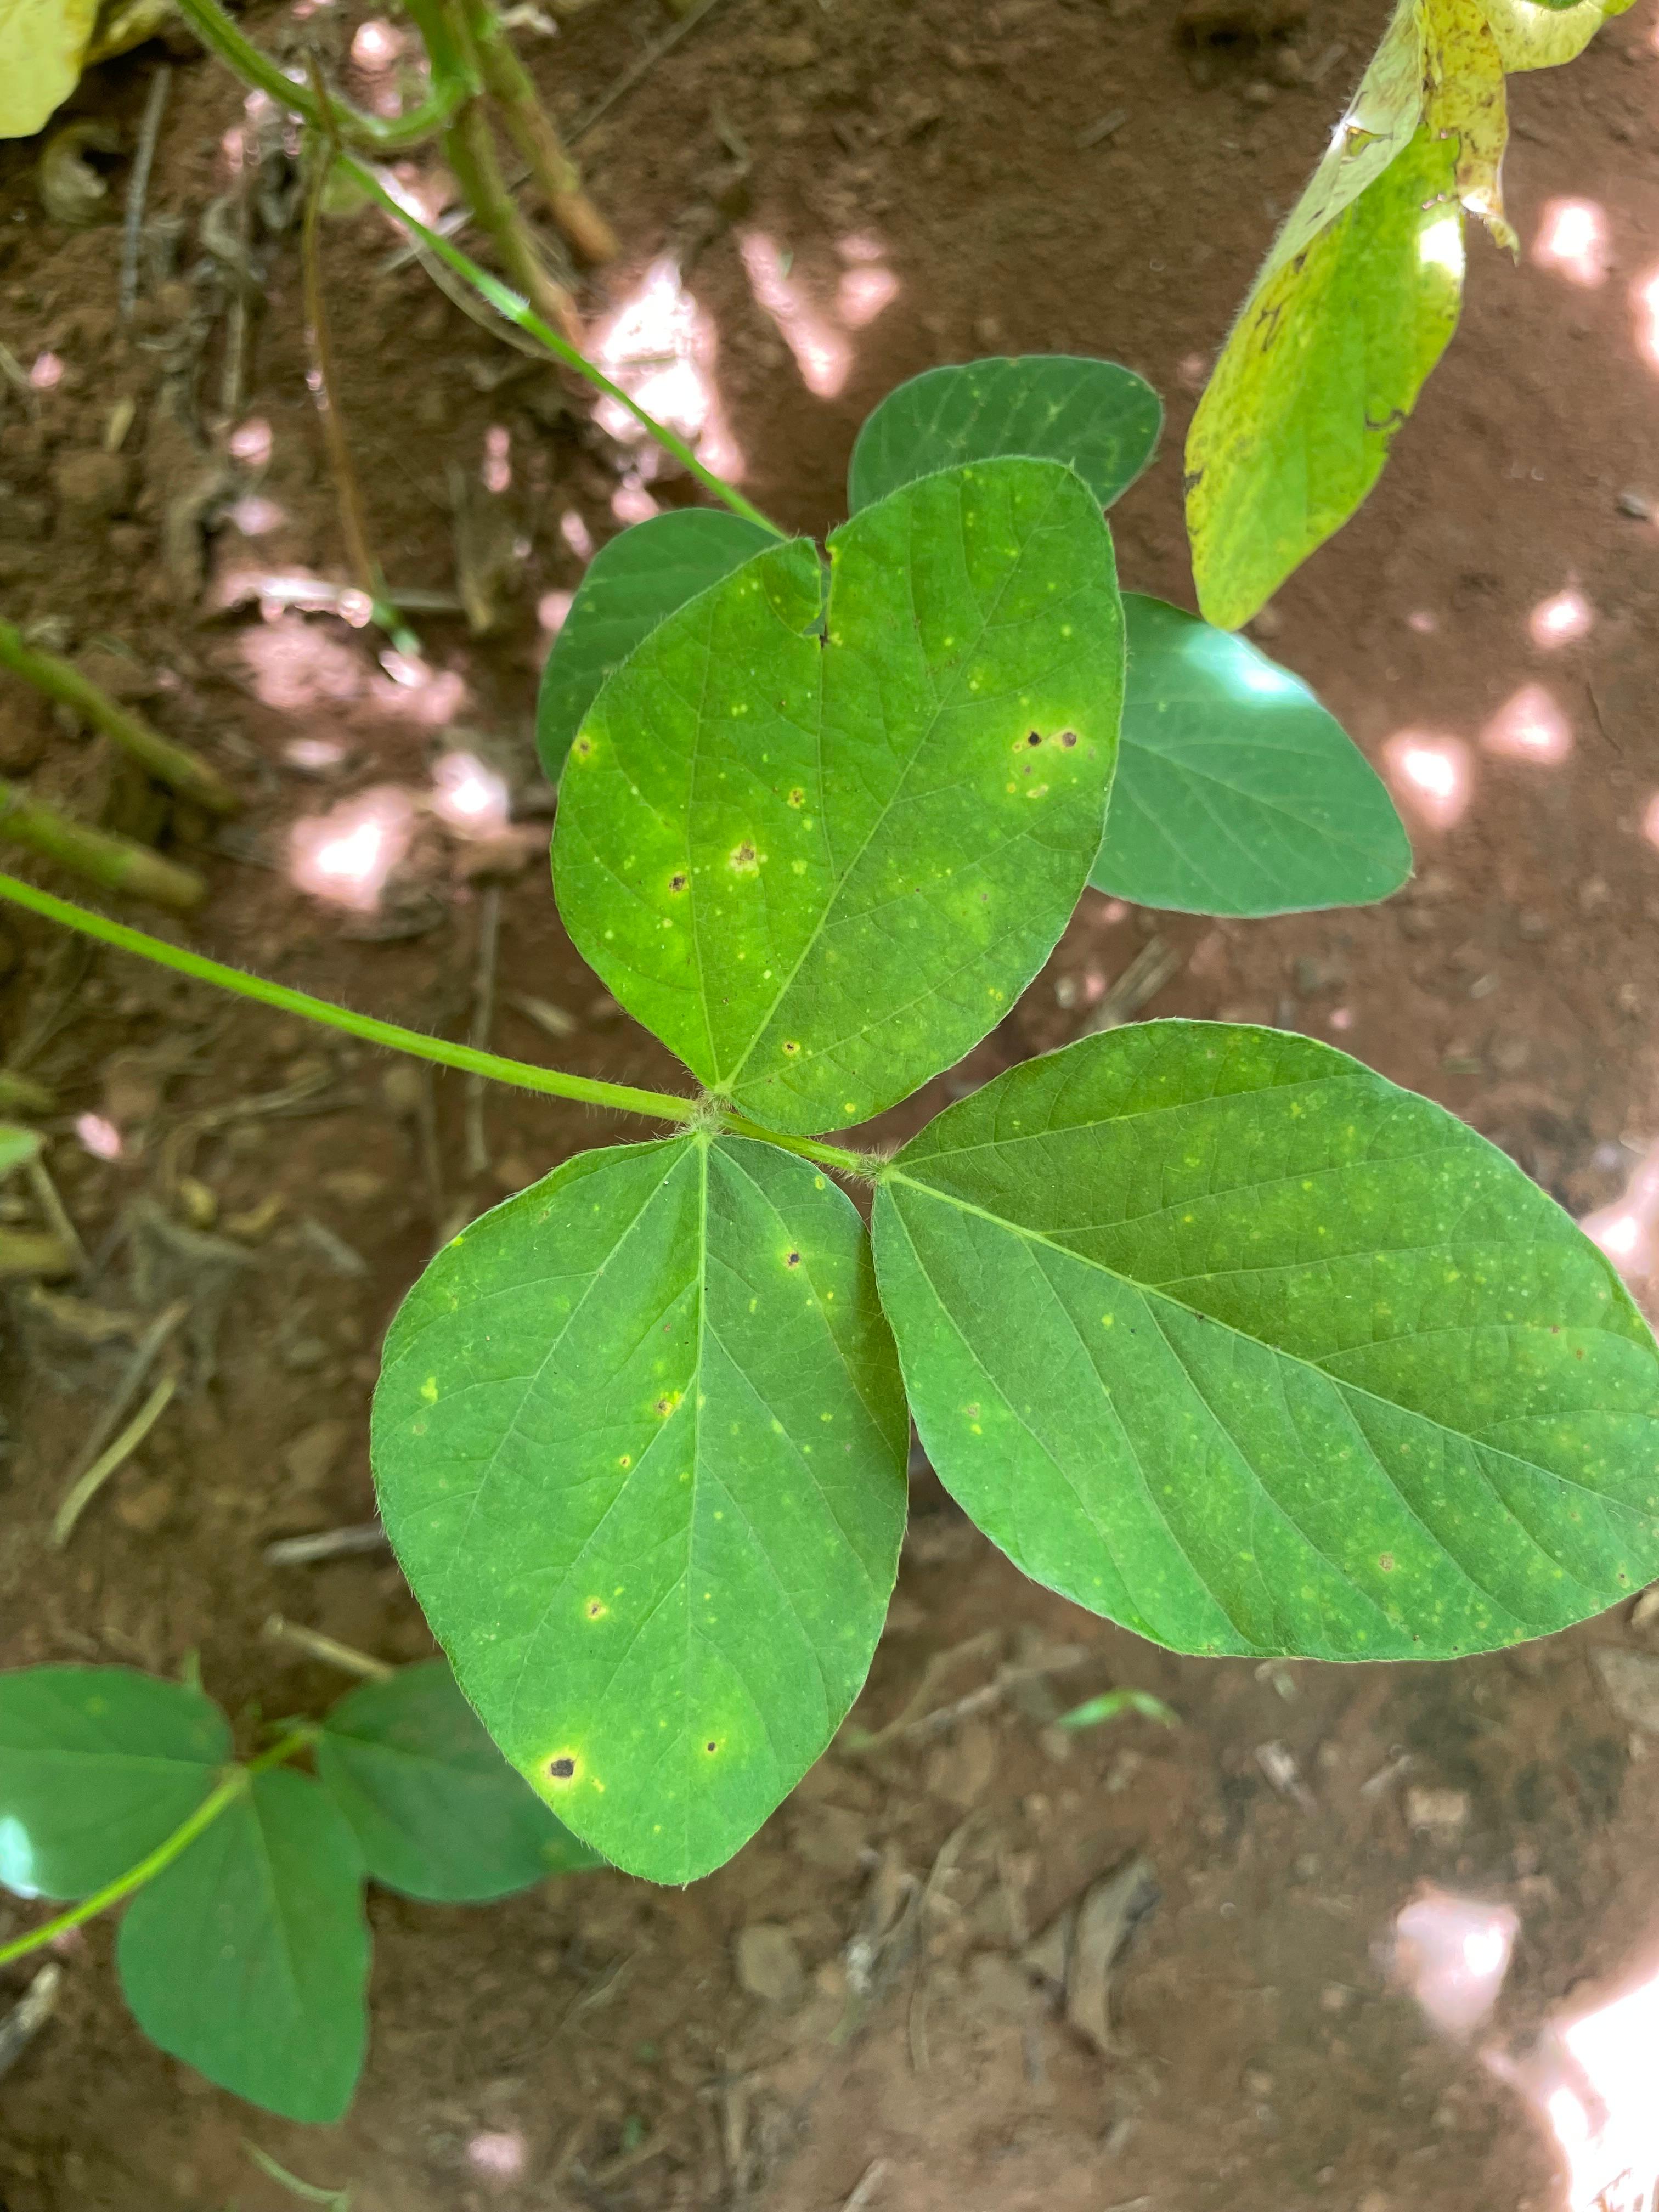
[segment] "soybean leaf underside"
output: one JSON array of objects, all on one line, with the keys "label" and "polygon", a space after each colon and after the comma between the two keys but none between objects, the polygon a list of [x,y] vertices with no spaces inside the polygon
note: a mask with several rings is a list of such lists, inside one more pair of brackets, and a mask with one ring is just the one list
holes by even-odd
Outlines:
[{"label": "soybean leaf underside", "polygon": [[1231,916],[1258,916],[1378,901],[1397,890],[1411,873],[1411,846],[1385,787],[1344,731],[1306,685],[1248,642],[1152,598],[1126,593],[1128,674],[1119,758],[1103,847],[1090,878],[1097,889],[1149,907]]},{"label": "soybean leaf underside", "polygon": [[117,1954],[123,1990],[137,2023],[155,2043],[222,2087],[289,2119],[322,2124],[339,2118],[349,2102],[365,2053],[369,1936],[362,1906],[363,1862],[351,1828],[319,1783],[288,1769],[253,1772],[240,1796],[132,1899],[120,1927]]},{"label": "soybean leaf underside", "polygon": [[986,360],[927,370],[896,388],[875,409],[860,430],[849,465],[848,506],[854,514],[925,474],[967,463],[1021,454],[1057,460],[1075,471],[1103,508],[1111,505],[1150,463],[1163,425],[1163,404],[1152,387],[1133,372],[1111,362],[1052,354]]},{"label": "soybean leaf underside", "polygon": [[589,1868],[599,1863],[505,1762],[442,1660],[401,1668],[386,1680],[365,1682],[331,1708],[316,1746],[318,1775],[354,1829],[371,1878],[404,1894],[435,1902],[481,1901],[505,1896],[556,1873]]}]

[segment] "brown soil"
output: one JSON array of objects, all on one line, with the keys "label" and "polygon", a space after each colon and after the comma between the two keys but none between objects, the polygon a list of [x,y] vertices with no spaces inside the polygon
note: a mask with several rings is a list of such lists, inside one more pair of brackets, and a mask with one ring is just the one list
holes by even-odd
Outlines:
[{"label": "brown soil", "polygon": [[[461,2207],[797,2208],[836,2212],[874,2162],[872,2212],[1541,2212],[1563,2200],[1553,2154],[1474,2059],[1437,2042],[1379,1958],[1392,1916],[1423,1880],[1509,1902],[1524,1924],[1499,2026],[1519,2035],[1659,1937],[1659,1763],[1637,1764],[1585,1654],[1596,1643],[1641,1639],[1619,1618],[1521,1652],[1441,1669],[1253,1668],[1171,1658],[1029,1586],[963,1522],[924,1473],[893,1621],[857,1717],[875,1727],[902,1706],[933,1656],[993,1630],[1001,1654],[1058,1642],[1082,1647],[1070,1697],[1121,1682],[1168,1699],[1183,1726],[1134,1720],[1068,1742],[1009,1698],[943,1732],[862,1761],[833,1755],[721,1873],[685,1893],[574,1881],[492,1909],[437,1910],[376,1896],[374,2041],[361,2094],[340,2127],[309,2131],[268,2120],[156,2054],[126,2020],[106,1926],[66,1953],[56,2018],[0,2088],[0,2197],[11,2212],[261,2212],[290,2203],[241,2149],[247,2136],[361,2212]],[[1559,193],[1610,210],[1614,269],[1601,289],[1580,289],[1476,243],[1462,332],[1376,498],[1259,625],[1371,751],[1416,727],[1472,738],[1524,683],[1547,683],[1574,727],[1564,765],[1480,757],[1462,821],[1420,836],[1414,886],[1386,908],[1268,924],[1213,924],[1085,902],[1048,968],[965,1079],[1060,1042],[1155,931],[1186,957],[1157,1012],[1275,1021],[1334,1035],[1389,1076],[1413,1084],[1491,1133],[1577,1213],[1607,1202],[1656,1128],[1654,930],[1659,855],[1638,833],[1659,779],[1648,700],[1659,672],[1654,529],[1620,511],[1620,493],[1658,499],[1652,372],[1633,339],[1630,284],[1659,256],[1651,7],[1639,4],[1574,67],[1516,87],[1510,192],[1523,236]],[[1153,378],[1170,405],[1170,431],[1115,520],[1127,580],[1180,599],[1188,590],[1179,496],[1181,438],[1206,366],[1386,12],[1380,0],[1318,0],[1240,15],[1283,26],[1267,45],[1182,46],[1158,0],[725,0],[595,133],[584,150],[628,259],[614,281],[677,249],[720,333],[719,383],[755,498],[783,521],[820,532],[840,514],[845,460],[867,407],[897,379],[984,350],[1060,349],[1123,359]],[[189,1388],[65,1551],[46,1528],[67,1467],[129,1347],[80,1342],[26,1294],[7,1320],[0,1659],[126,1662],[174,1670],[190,1652],[250,1730],[258,1715],[318,1709],[342,1679],[261,1641],[275,1610],[386,1659],[429,1649],[420,1614],[385,1556],[272,1569],[272,1537],[363,1520],[371,1513],[363,1435],[376,1344],[443,1224],[600,1138],[594,1118],[513,1097],[491,1097],[491,1174],[468,1178],[459,1084],[437,1085],[437,1190],[419,1139],[419,1090],[374,1054],[0,921],[9,1048],[57,1008],[33,1066],[58,1087],[66,1117],[50,1154],[68,1206],[101,1268],[94,1295],[118,1308],[180,1281],[221,1319],[198,1333]],[[179,272],[123,334],[114,314],[118,230],[65,231],[43,214],[31,146],[0,149],[0,334],[25,365],[46,349],[66,365],[36,402],[0,386],[0,590],[7,613],[99,655],[166,726],[206,748],[249,796],[228,838],[192,857],[213,880],[194,940],[225,957],[393,1018],[462,1033],[469,1011],[483,899],[462,849],[422,825],[392,908],[396,932],[343,923],[270,866],[290,819],[355,790],[423,785],[441,736],[377,670],[365,635],[325,617],[210,614],[168,562],[208,469],[166,395],[192,387],[209,418],[222,369],[224,300],[192,272],[240,94],[201,63],[176,70],[150,207],[183,225]],[[468,738],[529,794],[538,594],[575,582],[566,509],[609,532],[614,467],[552,375],[521,364],[433,291],[418,269],[381,274],[385,230],[361,214],[331,224],[325,245],[341,398],[389,572],[406,588],[453,589],[447,464],[473,472],[491,425],[511,430],[523,534],[519,598],[482,640],[449,617],[422,617],[428,652],[465,683]],[[214,539],[215,573],[252,561],[343,574],[333,492],[306,386],[297,254],[291,229],[264,247],[268,271],[251,325],[245,415],[275,430],[260,489],[287,518],[254,545]],[[672,1080],[664,1056],[599,994],[564,937],[535,863],[505,890],[495,1043],[542,1055],[553,1048],[510,999],[525,992],[569,1010],[571,1066],[625,1081]],[[1119,1978],[1115,2052],[1103,2057],[1033,1998],[1009,1955],[1134,1849],[1153,1865],[1162,1899]],[[855,339],[846,388],[813,398],[757,304],[738,253],[738,228],[793,252],[793,277],[827,302],[850,233],[878,240],[901,290]],[[100,749],[0,689],[0,770],[130,823],[143,813]],[[580,112],[668,20],[649,0],[606,0],[546,41],[531,38],[565,112]],[[193,1173],[240,1227],[249,1264],[218,1283],[142,1224],[146,1195],[179,1215],[179,1177]],[[848,1943],[908,1880],[927,1881],[907,1959],[901,1942],[866,2003],[849,1984]],[[744,1993],[733,1940],[753,1923],[781,1923],[798,1948],[806,1992],[792,2009]],[[1547,656],[1528,641],[1528,613],[1570,582],[1597,614],[1583,642]],[[136,126],[156,50],[100,72],[79,106]],[[106,1164],[68,1133],[74,1115],[106,1112],[126,1133]],[[1408,1787],[1464,1793],[1461,1819],[1414,1832]],[[285,751],[298,738],[344,740],[344,762],[319,781]],[[1273,1789],[1256,1754],[1280,1744],[1297,1761],[1301,1797]],[[129,398],[124,460],[88,466]],[[972,1654],[939,1697],[987,1680],[996,1654]],[[480,2143],[522,2147],[515,2177],[478,2165]],[[296,1093],[289,1109],[238,1119],[221,1109]],[[340,52],[344,27],[315,13],[305,33]],[[301,31],[279,13],[258,24],[268,43]]]}]

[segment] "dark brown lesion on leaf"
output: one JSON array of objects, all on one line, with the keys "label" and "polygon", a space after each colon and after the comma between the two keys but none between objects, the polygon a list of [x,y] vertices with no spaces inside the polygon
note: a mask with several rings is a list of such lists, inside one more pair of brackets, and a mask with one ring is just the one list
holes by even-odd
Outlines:
[{"label": "dark brown lesion on leaf", "polygon": [[683,871],[677,871],[669,879],[669,889],[672,893],[678,894],[683,892],[686,888],[688,881],[687,874]]},{"label": "dark brown lesion on leaf", "polygon": [[730,855],[729,865],[735,872],[753,872],[759,863],[757,849],[751,840],[744,839]]},{"label": "dark brown lesion on leaf", "polygon": [[791,1269],[799,1266],[801,1255],[798,1250],[792,1250],[787,1254],[786,1263]]},{"label": "dark brown lesion on leaf", "polygon": [[568,1755],[560,1755],[550,1759],[546,1766],[549,1779],[557,1781],[568,1781],[574,1778],[575,1771],[575,1759]]}]

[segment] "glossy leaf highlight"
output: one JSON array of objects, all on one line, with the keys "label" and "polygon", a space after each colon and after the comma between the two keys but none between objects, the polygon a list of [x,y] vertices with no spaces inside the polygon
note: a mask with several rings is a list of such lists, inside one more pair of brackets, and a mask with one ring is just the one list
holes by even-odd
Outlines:
[{"label": "glossy leaf highlight", "polygon": [[1248,1027],[1162,1022],[1113,1031],[1012,1071],[944,1114],[898,1155],[878,1189],[874,1227],[878,1275],[921,1437],[941,1479],[979,1524],[1035,1579],[1176,1650],[1328,1658],[1449,1658],[1547,1633],[1601,1610],[1659,1573],[1659,1351],[1609,1262],[1516,1166],[1455,1118],[1310,1039]]},{"label": "glossy leaf highlight", "polygon": [[46,1666],[0,1673],[0,1883],[20,1892],[57,1899],[81,1899],[125,1873],[184,1822],[210,1793],[232,1751],[228,1727],[219,1708],[197,1691],[123,1668]]},{"label": "glossy leaf highlight", "polygon": [[616,1864],[661,1882],[684,1882],[720,1863],[747,1838],[823,1752],[862,1684],[893,1585],[905,1504],[906,1415],[890,1336],[878,1305],[864,1226],[847,1197],[802,1161],[758,1142],[694,1136],[582,1155],[470,1227],[434,1259],[394,1322],[374,1411],[374,1457],[387,1533],[461,1684],[503,1753],[572,1829]]},{"label": "glossy leaf highlight", "polygon": [[1148,907],[1247,918],[1370,902],[1395,891],[1412,872],[1411,845],[1385,787],[1341,727],[1306,685],[1247,641],[1154,599],[1125,594],[1129,665],[1120,754],[1103,847],[1090,878],[1095,888]]},{"label": "glossy leaf highlight", "polygon": [[607,684],[572,747],[554,848],[558,902],[574,941],[623,1005],[669,1045],[714,1094],[773,1128],[801,1133],[860,1122],[957,1060],[1004,1016],[1058,939],[1097,853],[1116,747],[1122,683],[1121,617],[1110,538],[1091,492],[1054,462],[1004,459],[927,477],[862,512],[830,540],[833,576],[822,638],[820,568],[813,548],[796,542],[758,557],[662,624]]}]

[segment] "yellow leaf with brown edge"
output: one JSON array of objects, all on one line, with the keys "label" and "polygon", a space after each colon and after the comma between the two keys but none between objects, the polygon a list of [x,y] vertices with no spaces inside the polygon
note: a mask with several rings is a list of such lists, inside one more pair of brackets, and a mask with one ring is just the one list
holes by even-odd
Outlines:
[{"label": "yellow leaf with brown edge", "polygon": [[0,139],[29,137],[40,130],[76,85],[92,34],[97,10],[96,0],[0,0]]},{"label": "yellow leaf with brown edge", "polygon": [[1633,0],[1581,0],[1577,6],[1558,9],[1538,4],[1536,0],[1484,0],[1484,11],[1498,45],[1504,69],[1511,73],[1557,65],[1574,59],[1589,44],[1605,21],[1626,11]]},{"label": "yellow leaf with brown edge", "polygon": [[1515,253],[1520,243],[1504,211],[1501,172],[1508,137],[1504,70],[1499,44],[1487,21],[1484,0],[1423,0],[1425,58],[1424,120],[1435,136],[1458,141],[1455,177],[1458,195],[1467,210],[1484,222],[1498,241]]}]

